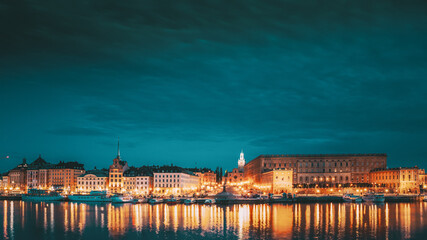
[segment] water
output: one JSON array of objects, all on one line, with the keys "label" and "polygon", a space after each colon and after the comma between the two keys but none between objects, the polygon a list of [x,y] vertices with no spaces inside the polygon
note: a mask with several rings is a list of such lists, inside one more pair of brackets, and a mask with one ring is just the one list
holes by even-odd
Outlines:
[{"label": "water", "polygon": [[18,201],[0,201],[0,220],[3,224],[3,228],[0,234],[0,239],[156,239],[237,239],[352,239],[356,238],[365,239],[427,239],[427,202],[407,203],[365,204],[340,203],[318,204],[296,204],[290,205],[274,204],[217,206],[193,205],[176,205],[172,206],[161,204],[152,206],[147,204],[125,204],[121,205],[73,203],[69,202],[47,203],[37,203]]}]

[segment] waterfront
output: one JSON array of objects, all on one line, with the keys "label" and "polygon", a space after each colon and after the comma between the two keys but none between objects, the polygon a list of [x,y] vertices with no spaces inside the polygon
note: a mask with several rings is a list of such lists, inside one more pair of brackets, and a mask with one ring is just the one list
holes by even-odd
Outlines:
[{"label": "waterfront", "polygon": [[245,204],[225,206],[187,205],[180,204],[171,206],[163,204],[154,205],[144,204],[124,204],[120,205],[104,204],[94,204],[63,202],[49,203],[39,203],[19,201],[0,201],[0,208],[2,212],[0,220],[3,224],[1,239],[27,239],[31,237],[38,239],[155,239],[213,239],[217,238],[238,239],[294,239],[298,238],[339,239],[359,238],[364,239],[417,239],[427,233],[427,202],[405,203],[365,204],[333,203],[294,204]]}]

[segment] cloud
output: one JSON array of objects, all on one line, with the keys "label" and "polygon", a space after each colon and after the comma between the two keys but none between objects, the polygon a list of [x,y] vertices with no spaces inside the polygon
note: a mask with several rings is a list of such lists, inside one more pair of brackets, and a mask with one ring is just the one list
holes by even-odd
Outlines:
[{"label": "cloud", "polygon": [[104,136],[109,135],[104,131],[99,129],[86,127],[82,127],[70,126],[68,127],[64,127],[51,129],[47,130],[47,133],[59,135],[74,136]]},{"label": "cloud", "polygon": [[[407,147],[417,146],[426,133],[427,83],[424,79],[427,72],[426,48],[427,34],[424,2],[401,3],[346,1],[319,2],[315,1],[218,1],[172,1],[167,3],[131,1],[121,2],[104,0],[79,3],[51,3],[36,1],[11,1],[0,3],[0,26],[8,36],[1,39],[0,76],[4,89],[1,95],[0,106],[14,113],[11,118],[0,118],[6,136],[19,131],[18,123],[32,125],[32,121],[42,122],[40,129],[51,137],[70,136],[106,138],[119,135],[129,139],[133,146],[146,146],[151,141],[160,144],[174,142],[179,150],[192,152],[196,143],[213,147],[229,147],[231,142],[239,151],[242,145],[265,151],[260,153],[298,151],[293,153],[320,151],[376,151],[397,152],[397,139],[411,139],[403,144]],[[421,162],[423,151],[416,147],[410,155]],[[205,161],[216,162],[218,156],[213,155]],[[167,153],[164,158],[176,158],[172,153]],[[157,156],[149,149],[146,155]]]}]

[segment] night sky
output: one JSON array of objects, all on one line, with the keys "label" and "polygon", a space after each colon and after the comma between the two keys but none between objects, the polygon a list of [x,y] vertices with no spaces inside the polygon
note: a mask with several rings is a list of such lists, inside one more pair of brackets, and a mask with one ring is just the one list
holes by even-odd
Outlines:
[{"label": "night sky", "polygon": [[0,172],[14,168],[25,156],[31,163],[41,154],[48,162],[77,161],[84,163],[86,169],[108,167],[116,155],[118,136],[120,140],[122,158],[133,166],[172,164],[187,167],[210,167],[223,166],[225,170],[235,167],[242,148],[248,161],[261,154],[360,153],[388,153],[388,166],[426,166],[427,100],[427,5],[425,1],[204,1],[88,1],[81,3],[70,1],[6,1],[0,1]]}]

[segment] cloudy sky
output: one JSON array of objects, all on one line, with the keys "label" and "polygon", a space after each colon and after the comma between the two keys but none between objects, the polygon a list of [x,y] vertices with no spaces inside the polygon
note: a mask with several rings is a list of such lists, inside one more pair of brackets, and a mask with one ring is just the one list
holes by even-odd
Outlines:
[{"label": "cloudy sky", "polygon": [[88,168],[109,166],[116,154],[119,136],[123,159],[136,166],[147,164],[174,164],[186,167],[215,167],[220,165],[227,169],[235,168],[240,150],[244,149],[248,161],[261,154],[324,153],[388,153],[388,166],[426,166],[427,100],[427,5],[422,1],[205,1],[115,1],[102,0],[79,3],[72,1],[0,1],[0,171],[5,171],[13,167],[25,157],[31,162],[40,154],[48,161],[80,161]]}]

